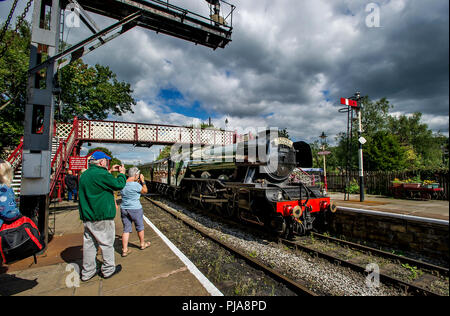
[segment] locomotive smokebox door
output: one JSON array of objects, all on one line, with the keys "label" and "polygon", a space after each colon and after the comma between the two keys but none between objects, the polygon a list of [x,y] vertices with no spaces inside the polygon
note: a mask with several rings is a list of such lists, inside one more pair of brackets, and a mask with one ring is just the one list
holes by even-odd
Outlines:
[{"label": "locomotive smokebox door", "polygon": [[312,168],[313,164],[312,150],[311,149],[310,145],[302,141],[293,144],[294,148],[296,152],[296,163],[297,167],[304,168]]}]

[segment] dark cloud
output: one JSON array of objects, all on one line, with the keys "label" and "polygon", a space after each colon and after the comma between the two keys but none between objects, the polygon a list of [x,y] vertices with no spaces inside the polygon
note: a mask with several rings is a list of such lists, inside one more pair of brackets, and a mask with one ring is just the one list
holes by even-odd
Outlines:
[{"label": "dark cloud", "polygon": [[[373,99],[386,97],[392,101],[395,100],[396,110],[408,113],[419,111],[427,114],[440,115],[448,115],[449,75],[448,77],[449,39],[448,1],[405,1],[405,8],[398,12],[386,10],[382,10],[382,27],[378,29],[362,28],[361,40],[353,44],[351,59],[342,62],[339,66],[339,73],[348,73],[348,80],[336,85],[336,89],[346,90],[359,89]],[[334,78],[338,78],[339,74],[335,73]],[[430,101],[435,106],[428,106]]]},{"label": "dark cloud", "polygon": [[[174,88],[182,94],[187,107],[191,104],[198,104],[221,124],[228,118],[237,124],[249,125],[253,124],[285,127],[298,139],[316,140],[324,129],[331,137],[345,129],[345,116],[337,114],[339,98],[351,96],[357,89],[374,100],[385,97],[395,106],[393,111],[398,114],[407,114],[419,111],[424,114],[423,119],[434,131],[440,130],[448,134],[449,78],[449,2],[444,0],[381,0],[376,2],[380,7],[381,28],[369,28],[366,24],[366,6],[371,2],[366,0],[281,0],[273,1],[265,0],[251,1],[235,0],[236,9],[232,42],[224,49],[213,50],[171,37],[141,29],[134,29],[89,55],[85,60],[90,63],[100,63],[110,66],[120,79],[132,83],[137,100],[142,101],[136,111],[139,115],[125,117],[136,121],[140,119],[179,122],[193,119],[188,115],[170,114],[170,105],[158,98],[161,89]],[[175,0],[175,4],[206,14],[207,6],[200,1]],[[85,30],[73,30],[70,36],[73,40],[80,39],[89,32]],[[103,27],[110,24],[112,20],[94,16]]]}]

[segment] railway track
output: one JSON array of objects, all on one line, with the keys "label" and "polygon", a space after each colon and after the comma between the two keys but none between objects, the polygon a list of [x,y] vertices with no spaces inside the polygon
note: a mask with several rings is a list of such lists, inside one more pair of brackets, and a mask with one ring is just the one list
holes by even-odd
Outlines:
[{"label": "railway track", "polygon": [[[377,249],[316,233],[313,233],[312,236],[337,244],[343,245],[344,247],[353,249],[391,260],[399,264],[404,263],[428,271],[434,275],[448,276],[448,269],[443,267],[436,266],[428,263],[386,252]],[[204,236],[212,240],[265,272],[286,285],[300,295],[316,295],[304,286],[290,280],[273,269],[265,265],[243,252],[221,241],[200,228],[191,223],[185,223],[190,227],[198,231]],[[278,241],[288,247],[308,253],[315,257],[319,257],[340,266],[349,268],[356,272],[367,276],[366,265],[361,265],[334,255],[303,245],[298,241],[292,241],[281,239]],[[439,296],[440,294],[409,282],[400,279],[383,272],[379,274],[380,282],[401,289],[406,295],[431,296]],[[150,199],[146,197],[146,199],[159,208],[169,213],[180,220],[182,218],[161,202]],[[194,207],[195,212],[200,211]]]},{"label": "railway track", "polygon": [[449,277],[449,269],[447,268],[431,264],[426,262],[403,256],[401,256],[375,248],[344,240],[322,234],[313,232],[312,235],[318,238],[343,245],[343,246],[358,250],[372,255],[376,255],[385,258],[401,263],[408,264],[427,271],[432,274],[437,276],[441,275],[445,277]]},{"label": "railway track", "polygon": [[199,233],[204,237],[223,247],[234,255],[246,261],[250,265],[257,269],[261,270],[272,278],[283,284],[293,292],[300,296],[317,296],[317,294],[304,285],[301,284],[285,276],[242,251],[213,236],[204,229],[196,225],[191,221],[184,218],[162,203],[146,197],[143,197],[148,201],[158,208],[168,213],[177,219],[181,221],[186,225]]},{"label": "railway track", "polygon": [[[371,271],[367,271],[367,265],[363,265],[353,262],[356,259],[346,260],[339,256],[304,245],[299,240],[293,241],[279,238],[279,242],[287,246],[296,250],[306,252],[314,256],[325,259],[337,265],[349,268],[357,272],[368,275]],[[380,282],[400,288],[408,295],[423,296],[442,296],[440,294],[417,285],[400,279],[381,271],[381,268],[378,274]],[[448,274],[448,270],[444,268],[431,265],[423,262],[386,253],[374,248],[367,247],[362,245],[351,243],[334,238],[314,233],[312,234],[336,243],[342,243],[354,248],[384,256],[403,262],[416,263],[435,271],[434,268]]]}]

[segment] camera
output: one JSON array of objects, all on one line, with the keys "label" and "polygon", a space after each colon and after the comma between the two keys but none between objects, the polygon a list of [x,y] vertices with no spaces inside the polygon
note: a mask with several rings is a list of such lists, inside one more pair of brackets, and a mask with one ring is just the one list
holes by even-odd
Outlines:
[{"label": "camera", "polygon": [[120,166],[118,165],[114,165],[111,170],[114,171],[120,171]]}]

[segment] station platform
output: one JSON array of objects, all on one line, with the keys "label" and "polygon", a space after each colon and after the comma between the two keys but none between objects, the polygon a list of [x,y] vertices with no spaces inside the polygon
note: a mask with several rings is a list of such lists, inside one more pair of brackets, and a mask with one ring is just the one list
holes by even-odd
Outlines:
[{"label": "station platform", "polygon": [[383,196],[373,195],[365,195],[365,202],[360,202],[360,194],[350,194],[350,199],[347,201],[344,200],[344,193],[329,192],[328,194],[332,200],[337,204],[337,207],[346,207],[366,210],[397,214],[413,216],[441,220],[449,221],[449,201],[433,200],[413,200],[397,199]]},{"label": "station platform", "polygon": [[[151,246],[144,250],[139,250],[139,240],[137,234],[134,230],[130,237],[129,247],[132,251],[126,258],[121,257],[121,235],[123,230],[120,215],[116,216],[116,238],[115,242],[116,258],[116,264],[122,264],[122,271],[109,279],[103,279],[97,276],[87,282],[79,282],[79,287],[70,287],[76,284],[74,270],[70,264],[75,264],[81,267],[82,258],[83,225],[80,221],[76,203],[71,202],[61,202],[54,208],[55,214],[50,216],[50,228],[55,223],[55,233],[43,255],[38,256],[37,264],[30,258],[5,266],[0,266],[0,296],[16,295],[21,296],[168,296],[206,296],[217,295],[213,290],[205,288],[204,280],[192,273],[192,268],[173,251],[151,226],[145,224],[145,239],[151,242]],[[102,260],[100,255],[97,260]]]}]

